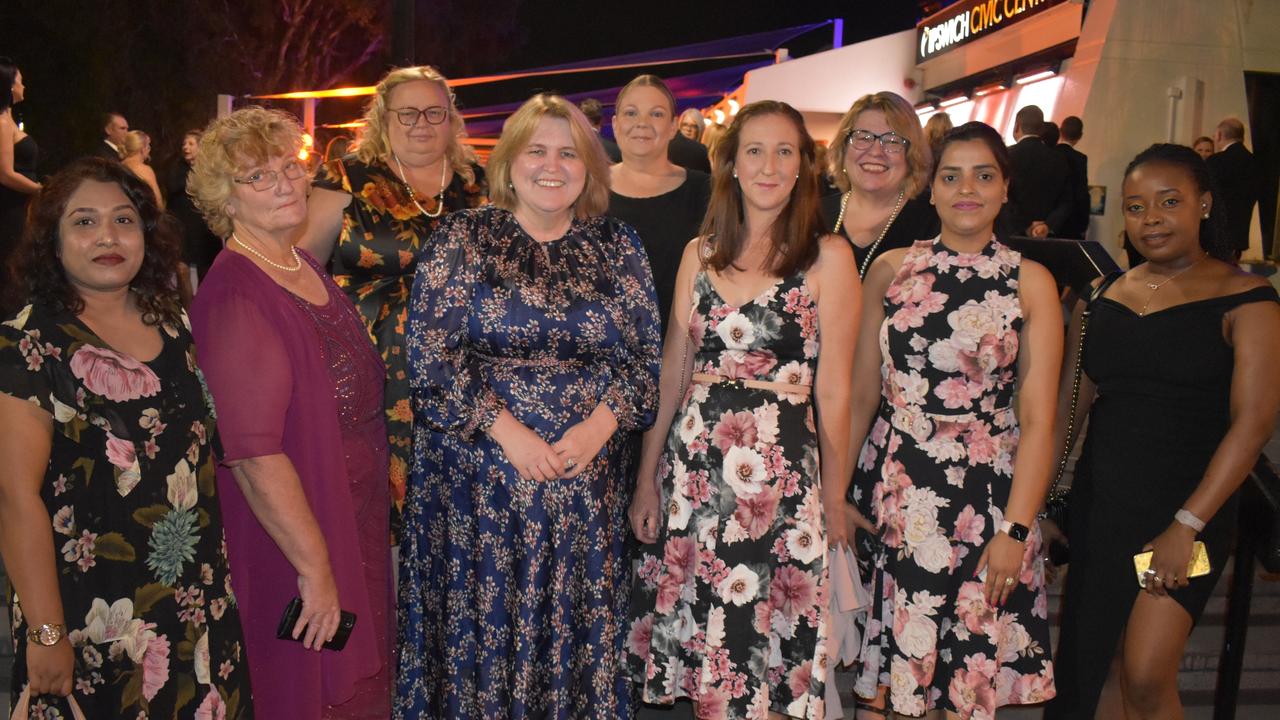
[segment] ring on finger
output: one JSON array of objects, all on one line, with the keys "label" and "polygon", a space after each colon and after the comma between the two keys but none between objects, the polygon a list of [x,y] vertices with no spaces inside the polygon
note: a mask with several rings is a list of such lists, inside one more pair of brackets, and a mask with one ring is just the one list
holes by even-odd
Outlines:
[{"label": "ring on finger", "polygon": [[574,469],[577,465],[576,459],[570,458],[565,461],[564,466],[564,471],[570,471]]},{"label": "ring on finger", "polygon": [[1015,582],[1014,578],[1010,577],[1006,577],[1005,580],[1004,584],[1007,586],[1012,586]]}]

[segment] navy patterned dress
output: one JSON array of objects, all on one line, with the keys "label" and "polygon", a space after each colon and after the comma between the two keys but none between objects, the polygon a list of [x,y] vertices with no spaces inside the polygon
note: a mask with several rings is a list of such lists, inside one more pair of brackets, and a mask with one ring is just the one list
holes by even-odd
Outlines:
[{"label": "navy patterned dress", "polygon": [[984,576],[974,577],[978,559],[1000,525],[1010,493],[1019,432],[1013,405],[1022,318],[1018,287],[1021,255],[993,240],[980,253],[956,253],[938,239],[917,241],[907,252],[883,299],[885,318],[878,335],[882,358],[882,407],[862,450],[858,468],[875,479],[869,506],[884,547],[873,557],[872,602],[854,691],[862,697],[874,697],[879,685],[887,688],[888,707],[901,716],[918,716],[941,708],[965,718],[992,718],[1001,706],[1044,702],[1054,696],[1041,535],[1035,525],[1027,541],[1018,583],[1002,607],[991,607],[982,594]]},{"label": "navy patterned dress", "polygon": [[[629,227],[608,218],[575,219],[566,236],[551,242],[534,241],[505,209],[486,207],[451,214],[434,233],[419,264],[410,303],[408,337],[411,397],[415,416],[415,461],[407,494],[400,580],[400,668],[395,713],[397,718],[510,719],[630,718],[629,682],[620,665],[630,578],[626,513],[633,484],[636,433],[653,423],[661,343],[654,288],[641,242]],[[523,480],[487,431],[502,408],[551,443],[604,402],[617,418],[620,429],[574,480]]]},{"label": "navy patterned dress", "polygon": [[[809,394],[777,392],[722,383],[692,383],[671,426],[659,470],[666,513],[657,543],[645,546],[633,594],[628,640],[629,659],[643,702],[670,705],[677,697],[694,700],[700,720],[763,720],[769,710],[793,717],[825,720],[824,683],[826,676],[827,560],[814,407]],[[733,307],[718,294],[705,271],[695,279],[689,341],[696,372],[732,378],[812,386],[819,349],[817,310],[802,271],[781,279],[752,301]]]}]

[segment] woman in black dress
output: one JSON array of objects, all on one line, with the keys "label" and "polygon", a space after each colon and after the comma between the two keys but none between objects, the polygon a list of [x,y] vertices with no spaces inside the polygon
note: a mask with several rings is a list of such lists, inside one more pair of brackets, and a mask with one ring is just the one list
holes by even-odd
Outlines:
[{"label": "woman in black dress", "polygon": [[710,176],[700,171],[682,168],[668,160],[668,145],[677,131],[674,96],[663,81],[655,75],[640,75],[626,85],[617,96],[612,126],[623,160],[612,167],[610,199],[607,214],[631,225],[639,235],[649,260],[657,292],[660,316],[664,330],[668,324],[677,271],[685,245],[698,234],[710,197]]},{"label": "woman in black dress", "polygon": [[9,58],[0,57],[0,286],[4,286],[8,270],[8,258],[18,243],[22,232],[28,199],[41,189],[41,185],[35,181],[38,156],[38,150],[35,140],[20,129],[12,116],[12,107],[24,99],[25,89],[20,71]]},{"label": "woman in black dress", "polygon": [[[1228,559],[1236,515],[1236,493],[1271,435],[1280,401],[1280,373],[1273,359],[1280,354],[1280,305],[1275,290],[1259,277],[1240,271],[1230,261],[1232,250],[1220,227],[1206,165],[1189,147],[1156,144],[1137,156],[1126,171],[1121,192],[1126,231],[1146,260],[1113,282],[1094,304],[1085,342],[1079,409],[1089,411],[1088,434],[1076,472],[1069,516],[1072,551],[1056,670],[1059,692],[1046,718],[1182,717],[1176,677],[1187,639]],[[1206,577],[1186,578],[1196,539],[1205,543],[1212,570]],[[1145,550],[1154,550],[1145,589],[1139,587],[1132,556]]]},{"label": "woman in black dress", "polygon": [[932,153],[911,104],[894,93],[886,91],[860,97],[844,115],[828,152],[831,177],[842,192],[824,197],[821,208],[824,225],[830,231],[845,236],[852,243],[860,277],[864,277],[874,258],[890,249],[907,247],[917,240],[935,237],[940,229],[937,211],[919,194],[927,187],[932,165]]}]

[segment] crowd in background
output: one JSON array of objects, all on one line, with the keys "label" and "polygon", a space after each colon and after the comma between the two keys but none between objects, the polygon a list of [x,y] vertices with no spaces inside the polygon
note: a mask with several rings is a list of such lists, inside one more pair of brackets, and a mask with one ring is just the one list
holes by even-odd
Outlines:
[{"label": "crowd in background", "polygon": [[[1238,119],[1223,120],[1212,139],[1139,148],[1119,184],[1131,269],[1096,279],[1078,301],[1048,269],[1015,250],[1016,238],[1086,238],[1091,202],[1079,117],[1049,123],[1035,105],[1018,109],[1012,147],[990,126],[934,114],[923,127],[911,103],[887,90],[856,99],[824,148],[786,102],[749,103],[725,127],[685,108],[659,76],[639,75],[617,94],[606,139],[602,104],[539,93],[512,115],[483,167],[465,143],[465,125],[445,78],[432,67],[395,68],[377,84],[358,139],[309,168],[297,119],[281,111],[244,107],[184,135],[180,162],[160,177],[150,166],[150,137],[109,112],[92,154],[40,182],[35,142],[10,116],[27,91],[13,62],[0,59],[0,245],[8,276],[0,336],[0,547],[11,582],[16,652],[11,706],[35,717],[334,718],[632,718],[687,699],[698,718],[837,718],[851,702],[857,716],[994,717],[998,707],[1046,703],[1049,718],[1172,717],[1180,713],[1176,676],[1186,641],[1228,559],[1239,488],[1271,433],[1280,403],[1280,298],[1266,281],[1236,267],[1259,185]],[[1089,423],[1065,516],[1044,517],[1045,496],[1086,415]],[[1060,645],[1050,646],[1047,589],[1052,543],[1070,549]],[[839,697],[832,673],[843,666],[855,675],[855,697]]]}]

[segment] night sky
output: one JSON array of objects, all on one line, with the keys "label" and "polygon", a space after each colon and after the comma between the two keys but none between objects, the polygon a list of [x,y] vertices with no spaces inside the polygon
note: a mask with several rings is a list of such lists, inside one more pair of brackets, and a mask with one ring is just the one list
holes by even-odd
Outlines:
[{"label": "night sky", "polygon": [[[133,127],[152,134],[155,165],[164,165],[175,155],[185,129],[203,126],[212,116],[218,92],[236,95],[318,88],[314,86],[263,87],[262,62],[232,46],[256,33],[260,48],[273,57],[277,37],[284,34],[278,17],[281,0],[0,0],[0,54],[14,58],[23,73],[29,97],[14,111],[41,145],[43,175],[88,150],[100,136],[99,114],[111,108],[124,113]],[[720,39],[843,17],[845,44],[912,27],[923,13],[947,0],[684,1],[418,0],[416,7],[417,62],[436,65],[453,78],[517,70]],[[563,76],[459,89],[459,101],[465,107],[520,101],[537,91],[579,92],[619,86],[643,70],[629,70],[585,76]],[[371,84],[384,73],[392,57],[389,33],[384,46],[337,85]],[[320,123],[352,120],[360,114],[365,99],[321,101],[318,116]],[[787,44],[794,57],[828,48],[830,28],[813,32]],[[669,77],[730,65],[712,62],[659,68],[656,72]],[[390,7],[390,0],[322,0],[316,3],[361,9]],[[280,107],[300,114],[300,103],[287,102]]]}]

